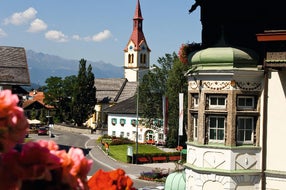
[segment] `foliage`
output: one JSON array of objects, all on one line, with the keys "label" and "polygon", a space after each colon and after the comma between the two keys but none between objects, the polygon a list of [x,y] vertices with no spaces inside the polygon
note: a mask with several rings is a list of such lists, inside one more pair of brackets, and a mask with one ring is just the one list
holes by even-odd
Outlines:
[{"label": "foliage", "polygon": [[[165,57],[160,57],[158,60],[159,65],[153,70],[143,77],[143,80],[140,85],[139,98],[139,104],[142,108],[143,111],[142,116],[149,119],[149,123],[155,118],[163,118],[162,113],[162,96],[167,96],[169,104],[168,113],[168,124],[167,147],[176,147],[178,142],[178,130],[179,120],[178,116],[179,108],[179,99],[178,97],[180,92],[184,93],[185,97],[184,98],[185,102],[184,109],[185,111],[187,107],[187,78],[183,75],[188,69],[188,65],[181,63],[175,51],[173,54],[165,54]],[[185,130],[183,138],[180,138],[180,145],[185,145],[186,135]],[[184,126],[186,123],[186,111],[185,114],[185,121]]]},{"label": "foliage", "polygon": [[180,137],[179,142],[178,141],[178,137],[179,115],[179,93],[183,93],[184,95],[184,119],[183,126],[187,126],[187,110],[187,92],[188,86],[187,79],[184,75],[188,68],[188,66],[184,64],[182,64],[178,58],[179,57],[174,57],[174,64],[172,70],[170,70],[168,79],[167,84],[167,96],[169,100],[169,110],[168,108],[169,118],[168,122],[169,128],[169,132],[167,138],[167,146],[170,147],[175,147],[177,146],[177,142],[181,145],[185,146],[185,143],[187,139],[185,130],[183,128],[183,137]]},{"label": "foliage", "polygon": [[195,42],[191,43],[186,43],[182,44],[179,50],[178,54],[179,58],[182,63],[187,65],[188,63],[189,65],[189,55],[193,52],[201,49],[202,48],[200,43],[196,43]]},{"label": "foliage", "polygon": [[168,72],[172,69],[173,63],[173,57],[175,53],[173,55],[169,54],[165,54],[165,57],[159,57],[158,60],[158,65],[153,65],[154,69],[153,70],[148,72],[143,78],[142,82],[140,83],[139,90],[139,106],[141,111],[142,109],[142,117],[147,118],[146,125],[147,126],[152,126],[152,121],[155,119],[163,118],[162,102],[162,98],[165,94],[166,90],[166,84],[168,76]]},{"label": "foliage", "polygon": [[55,120],[61,122],[65,121],[65,122],[73,120],[79,127],[83,124],[93,112],[96,101],[96,90],[94,86],[94,75],[90,64],[86,70],[86,60],[81,59],[79,63],[79,69],[78,76],[73,75],[65,77],[64,79],[60,77],[51,77],[45,80],[47,86],[41,87],[44,91],[45,97],[44,102],[48,105],[54,106],[56,113],[53,115]]},{"label": "foliage", "polygon": [[72,105],[73,110],[72,112],[72,116],[74,120],[76,125],[80,126],[84,125],[83,124],[93,112],[94,109],[93,109],[96,102],[95,98],[94,77],[90,64],[87,71],[86,66],[86,60],[82,59],[81,59],[79,63],[79,70],[77,78],[76,88],[74,90],[74,95]]},{"label": "foliage", "polygon": [[113,138],[110,144],[111,145],[119,145],[126,144],[130,144],[134,143],[134,142],[127,138]]}]

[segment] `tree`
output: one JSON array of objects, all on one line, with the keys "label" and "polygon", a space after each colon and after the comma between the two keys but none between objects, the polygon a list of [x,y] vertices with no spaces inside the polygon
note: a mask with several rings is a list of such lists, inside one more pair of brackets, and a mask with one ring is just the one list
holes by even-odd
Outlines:
[{"label": "tree", "polygon": [[45,97],[44,102],[46,105],[49,105],[54,107],[56,111],[55,116],[55,120],[60,121],[64,120],[63,119],[63,102],[62,102],[64,94],[62,79],[61,77],[55,77],[53,76],[45,80],[46,86],[42,89],[44,89],[44,93]]},{"label": "tree", "polygon": [[85,121],[87,120],[90,115],[91,112],[92,114],[93,107],[95,104],[95,95],[94,80],[94,76],[92,73],[92,69],[90,64],[87,71],[86,68],[86,60],[82,59],[81,59],[79,63],[79,71],[78,73],[76,87],[74,92],[73,103],[73,113],[72,113],[74,121],[78,126],[82,126]]},{"label": "tree", "polygon": [[77,86],[76,84],[77,82],[77,78],[75,75],[71,75],[64,78],[63,83],[63,88],[64,92],[63,100],[64,104],[63,107],[64,113],[63,117],[65,121],[71,121],[72,119],[72,100],[74,96],[75,91]]},{"label": "tree", "polygon": [[166,90],[166,84],[169,70],[172,68],[173,62],[173,55],[169,54],[165,54],[165,57],[162,57],[158,58],[158,67],[157,65],[153,65],[154,69],[153,70],[148,72],[148,74],[144,75],[142,82],[140,83],[139,90],[139,104],[141,108],[143,111],[142,116],[145,118],[149,118],[149,120],[156,118],[162,118],[162,98],[165,94]]},{"label": "tree", "polygon": [[185,146],[185,143],[187,139],[187,136],[185,131],[183,127],[183,136],[179,139],[178,135],[179,123],[179,93],[183,93],[184,95],[184,120],[183,125],[184,126],[186,126],[187,122],[187,100],[188,102],[187,95],[188,84],[187,81],[187,77],[185,77],[185,73],[188,69],[188,65],[182,63],[177,56],[174,56],[174,63],[173,67],[170,71],[168,76],[167,85],[167,90],[166,94],[168,98],[169,102],[169,107],[168,111],[169,115],[168,125],[169,127],[167,139],[167,146],[170,147],[176,147],[176,145]]},{"label": "tree", "polygon": [[[187,78],[183,75],[188,69],[188,65],[182,63],[179,59],[178,55],[174,52],[173,54],[165,54],[165,57],[160,57],[158,60],[159,65],[153,70],[143,77],[143,81],[140,83],[139,100],[140,105],[143,111],[142,116],[149,119],[149,123],[153,118],[162,118],[162,97],[163,95],[168,97],[169,106],[168,113],[168,129],[167,140],[166,145],[169,147],[176,147],[178,142],[179,111],[179,93],[184,93],[184,111],[187,110]],[[185,131],[183,138],[180,138],[180,145],[185,145],[186,137]],[[187,120],[186,114],[187,112],[185,111],[184,120],[184,127]]]},{"label": "tree", "polygon": [[94,85],[94,81],[95,79],[94,75],[92,71],[92,67],[93,66],[89,65],[87,71],[87,96],[89,99],[89,101],[87,103],[87,107],[89,108],[88,113],[90,115],[94,113],[94,107],[96,103],[97,99],[96,101],[96,90]]}]

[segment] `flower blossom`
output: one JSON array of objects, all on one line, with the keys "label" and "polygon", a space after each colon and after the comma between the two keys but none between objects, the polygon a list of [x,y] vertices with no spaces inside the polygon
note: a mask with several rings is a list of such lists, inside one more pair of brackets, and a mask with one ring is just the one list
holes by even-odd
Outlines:
[{"label": "flower blossom", "polygon": [[23,143],[29,125],[22,108],[17,106],[19,100],[17,95],[13,95],[10,90],[0,91],[0,189],[11,190],[87,190],[114,189],[136,190],[132,187],[133,181],[125,174],[124,170],[120,169],[108,172],[100,170],[95,173],[90,180],[86,179],[92,164],[92,160],[87,159],[81,149],[71,147],[67,153],[65,150],[60,150],[58,145],[53,141],[42,140]]},{"label": "flower blossom", "polygon": [[130,177],[125,175],[125,171],[119,168],[119,169],[114,170],[107,172],[104,171],[100,169],[88,180],[88,185],[90,188],[90,190],[103,190],[107,189],[112,190],[120,190],[118,189],[127,190],[135,190],[135,188],[131,186],[133,186],[133,182]]},{"label": "flower blossom", "polygon": [[18,96],[14,94],[12,94],[10,90],[4,90],[0,92],[0,147],[0,151],[2,152],[6,152],[10,150],[12,148],[18,143],[22,143],[27,132],[29,125],[22,108],[18,107],[17,105],[19,101]]}]

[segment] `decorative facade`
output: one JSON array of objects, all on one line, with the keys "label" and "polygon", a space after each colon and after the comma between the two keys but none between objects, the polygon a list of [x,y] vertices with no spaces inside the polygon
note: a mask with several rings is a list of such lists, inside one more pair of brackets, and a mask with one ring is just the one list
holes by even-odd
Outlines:
[{"label": "decorative facade", "polygon": [[[256,0],[252,1],[229,1],[225,0],[217,1],[205,0],[196,2],[189,12],[194,11],[197,6],[201,6],[201,19],[203,27],[202,36],[202,50],[193,53],[188,57],[192,72],[188,76],[188,131],[186,173],[186,189],[204,190],[215,189],[247,190],[252,189],[285,189],[286,183],[286,169],[284,162],[286,156],[282,154],[281,145],[285,132],[284,128],[286,109],[286,101],[285,97],[286,87],[285,57],[286,53],[285,42],[286,42],[285,21],[286,17],[282,13],[282,1],[279,0],[271,3]],[[227,42],[220,40],[226,43],[216,43],[222,35]],[[239,13],[243,9],[243,16]]]}]

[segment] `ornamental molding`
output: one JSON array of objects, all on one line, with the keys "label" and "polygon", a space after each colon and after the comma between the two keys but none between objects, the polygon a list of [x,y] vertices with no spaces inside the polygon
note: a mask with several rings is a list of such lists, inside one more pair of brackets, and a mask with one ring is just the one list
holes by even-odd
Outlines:
[{"label": "ornamental molding", "polygon": [[246,90],[246,91],[261,90],[262,88],[262,83],[260,82],[251,82],[241,81],[237,81],[236,84],[239,89]]},{"label": "ornamental molding", "polygon": [[237,81],[233,80],[231,81],[189,81],[189,90],[195,90],[208,89],[216,91],[227,90],[235,89],[247,91],[250,91],[257,90],[255,91],[262,90],[262,84],[261,82],[247,81]]},{"label": "ornamental molding", "polygon": [[207,88],[213,90],[227,90],[231,89],[231,81],[205,81],[202,83],[204,88]]}]

